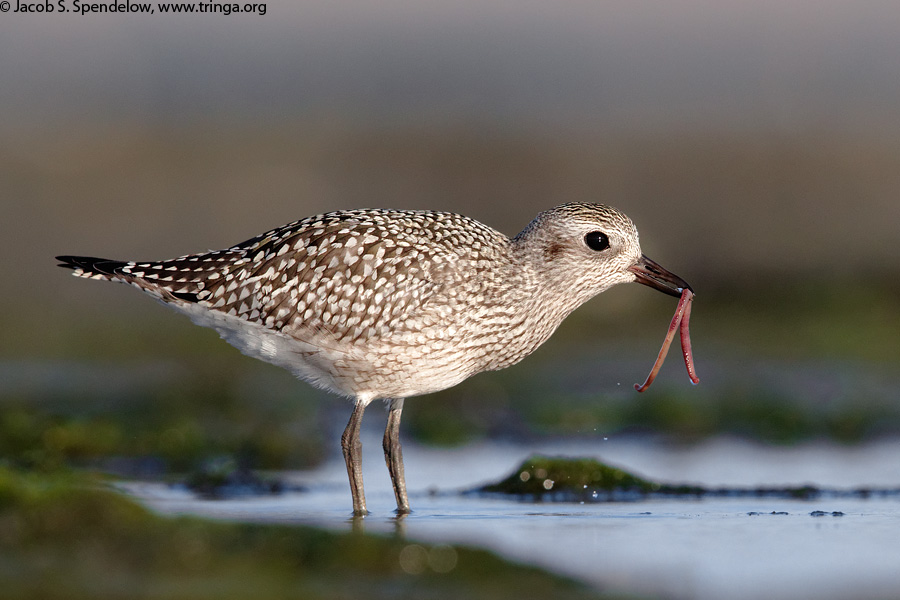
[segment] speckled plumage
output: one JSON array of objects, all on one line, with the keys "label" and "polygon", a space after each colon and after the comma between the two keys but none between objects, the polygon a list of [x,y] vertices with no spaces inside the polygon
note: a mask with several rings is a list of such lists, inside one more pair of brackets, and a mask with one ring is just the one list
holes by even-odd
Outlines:
[{"label": "speckled plumage", "polygon": [[[221,336],[246,354],[289,369],[304,380],[357,400],[359,408],[378,398],[394,399],[399,426],[399,399],[448,388],[479,372],[503,368],[518,362],[546,340],[569,313],[590,298],[615,284],[637,280],[634,268],[642,259],[637,230],[627,216],[609,206],[579,203],[562,205],[541,213],[514,239],[469,218],[446,212],[365,209],[334,212],[293,222],[227,249],[157,262],[123,262],[81,257],[59,257],[77,276],[130,283],[190,317],[196,323],[216,329]],[[608,248],[598,251],[585,244],[586,234],[601,230],[608,239]]]}]

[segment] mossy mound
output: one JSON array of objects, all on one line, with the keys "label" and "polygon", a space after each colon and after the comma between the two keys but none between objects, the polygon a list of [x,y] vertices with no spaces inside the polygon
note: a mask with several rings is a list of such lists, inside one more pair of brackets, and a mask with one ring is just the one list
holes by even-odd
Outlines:
[{"label": "mossy mound", "polygon": [[644,496],[662,489],[661,485],[642,478],[623,470],[610,466],[590,458],[551,457],[539,455],[532,455],[524,461],[505,479],[499,482],[481,487],[475,492],[531,496],[542,497],[548,495],[576,498],[586,497],[594,500],[636,496]]},{"label": "mossy mound", "polygon": [[703,498],[708,497],[731,498],[771,498],[808,500],[825,497],[832,498],[867,498],[872,497],[893,498],[900,497],[900,488],[822,489],[811,485],[775,487],[728,487],[710,488],[689,484],[672,484],[653,482],[590,458],[549,457],[540,455],[533,455],[523,461],[506,479],[465,492],[471,494],[499,494],[513,496],[523,500],[563,502],[590,502],[635,501],[651,498]]}]

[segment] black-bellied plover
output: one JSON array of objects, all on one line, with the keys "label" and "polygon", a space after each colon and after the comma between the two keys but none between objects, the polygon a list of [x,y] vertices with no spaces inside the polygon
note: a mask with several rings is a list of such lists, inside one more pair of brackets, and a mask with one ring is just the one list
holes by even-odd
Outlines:
[{"label": "black-bellied plover", "polygon": [[387,401],[390,408],[383,446],[399,513],[409,512],[399,432],[403,399],[448,388],[477,373],[504,368],[519,362],[547,339],[569,313],[589,299],[617,284],[635,281],[689,301],[690,285],[641,254],[637,230],[629,217],[609,206],[571,202],[541,213],[513,239],[470,218],[446,212],[369,209],[339,211],[303,219],[272,230],[227,249],[156,262],[126,261],[60,255],[61,266],[73,269],[76,276],[129,283],[188,316],[197,324],[211,327],[241,352],[287,369],[312,384],[353,399],[356,404],[341,441],[350,481],[354,514],[367,514],[361,471],[360,423],[367,405],[378,398]]}]

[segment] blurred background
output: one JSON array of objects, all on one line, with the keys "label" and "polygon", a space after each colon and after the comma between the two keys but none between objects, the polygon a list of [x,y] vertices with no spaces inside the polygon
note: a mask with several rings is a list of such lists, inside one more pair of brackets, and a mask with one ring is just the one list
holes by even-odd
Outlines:
[{"label": "blurred background", "polygon": [[603,436],[651,433],[673,443],[691,443],[724,433],[780,445],[818,439],[854,443],[900,434],[900,10],[896,2],[827,0],[630,2],[335,1],[269,2],[265,15],[0,14],[0,273],[0,449],[6,458],[31,466],[86,463],[137,475],[189,470],[223,455],[254,468],[307,468],[334,454],[351,407],[248,357],[128,287],[76,280],[54,265],[57,253],[148,260],[225,247],[292,220],[328,210],[362,207],[423,208],[461,212],[513,235],[540,210],[568,201],[602,202],[621,208],[638,224],[645,253],[694,285],[693,344],[701,386],[691,387],[675,352],[649,392],[633,392],[652,364],[676,302],[639,285],[616,288],[580,308],[545,346],[516,368],[477,376],[457,387],[407,404],[403,436],[430,444],[460,444],[486,438],[523,441],[545,436]]}]

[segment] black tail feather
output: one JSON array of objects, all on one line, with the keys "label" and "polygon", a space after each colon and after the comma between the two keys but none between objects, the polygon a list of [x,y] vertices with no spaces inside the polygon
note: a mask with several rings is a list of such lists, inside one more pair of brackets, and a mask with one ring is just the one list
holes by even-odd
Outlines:
[{"label": "black tail feather", "polygon": [[110,276],[116,275],[116,271],[123,266],[127,264],[126,262],[106,259],[93,257],[73,256],[64,255],[62,256],[57,256],[56,260],[60,261],[59,267],[75,270],[79,269],[87,273],[100,274]]}]

